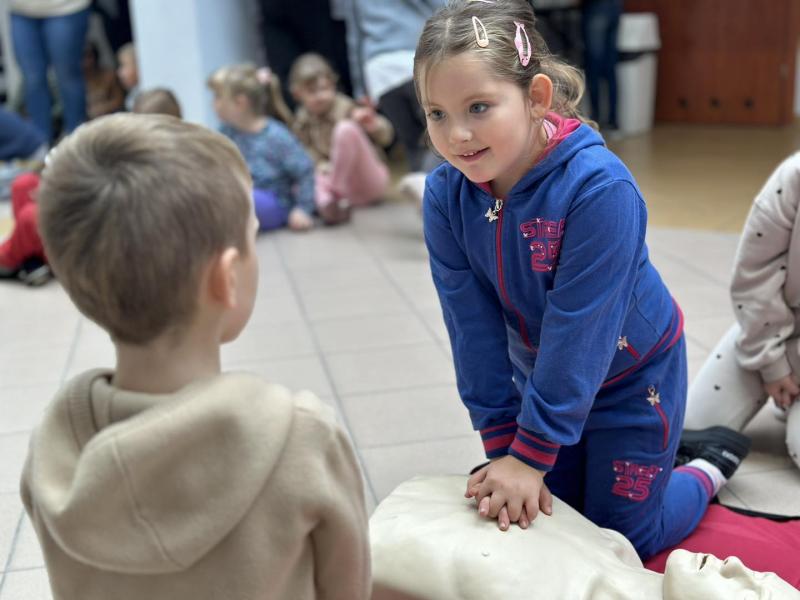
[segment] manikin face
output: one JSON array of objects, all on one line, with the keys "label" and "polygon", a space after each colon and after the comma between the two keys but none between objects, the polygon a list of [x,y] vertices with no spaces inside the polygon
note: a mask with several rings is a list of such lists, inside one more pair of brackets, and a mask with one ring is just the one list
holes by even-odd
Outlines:
[{"label": "manikin face", "polygon": [[504,197],[533,165],[542,149],[540,121],[535,120],[534,112],[542,110],[517,85],[495,76],[491,73],[486,63],[471,53],[463,53],[447,58],[423,71],[422,102],[432,143],[439,153],[470,180],[476,183],[491,182],[494,195]]},{"label": "manikin face", "polygon": [[309,113],[316,116],[325,114],[331,107],[335,98],[336,92],[336,87],[334,82],[329,77],[321,76],[311,82],[296,87],[293,91],[295,97]]}]

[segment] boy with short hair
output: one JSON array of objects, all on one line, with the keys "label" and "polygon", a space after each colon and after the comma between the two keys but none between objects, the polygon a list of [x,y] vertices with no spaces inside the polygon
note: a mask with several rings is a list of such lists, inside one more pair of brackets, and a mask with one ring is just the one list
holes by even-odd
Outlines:
[{"label": "boy with short hair", "polygon": [[78,308],[110,333],[118,354],[115,371],[93,370],[75,377],[58,394],[32,438],[22,481],[22,497],[41,543],[55,600],[88,600],[298,598],[367,599],[370,591],[366,512],[361,477],[351,445],[330,409],[309,392],[291,393],[285,388],[243,373],[221,373],[219,345],[236,338],[251,315],[257,287],[256,222],[252,209],[249,171],[234,145],[218,133],[166,116],[121,114],[104,117],[78,129],[54,150],[43,175],[40,193],[40,227],[51,264]]}]

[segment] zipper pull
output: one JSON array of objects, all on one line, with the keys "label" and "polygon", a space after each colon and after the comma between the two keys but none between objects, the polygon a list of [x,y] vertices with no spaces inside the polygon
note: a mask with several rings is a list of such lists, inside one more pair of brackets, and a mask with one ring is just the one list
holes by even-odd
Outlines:
[{"label": "zipper pull", "polygon": [[648,385],[648,394],[647,401],[652,405],[650,406],[655,406],[656,404],[660,404],[660,394],[656,390],[655,385]]},{"label": "zipper pull", "polygon": [[628,347],[629,345],[628,341],[626,336],[620,336],[617,342],[617,346],[618,350],[622,350]]},{"label": "zipper pull", "polygon": [[489,223],[498,220],[498,216],[503,207],[503,200],[496,197],[494,208],[489,208],[485,214],[485,216],[488,220]]}]

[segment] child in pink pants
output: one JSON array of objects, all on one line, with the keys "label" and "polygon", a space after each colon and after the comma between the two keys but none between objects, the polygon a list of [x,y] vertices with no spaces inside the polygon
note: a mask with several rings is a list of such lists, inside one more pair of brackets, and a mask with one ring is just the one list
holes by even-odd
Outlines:
[{"label": "child in pink pants", "polygon": [[366,205],[378,201],[388,188],[390,174],[375,146],[386,147],[392,140],[394,132],[390,122],[369,106],[359,106],[350,98],[336,91],[337,76],[322,56],[314,54],[304,54],[296,60],[289,75],[290,90],[300,106],[294,124],[295,134],[305,146],[316,163],[316,201],[319,212],[346,220],[349,215],[349,207]]}]

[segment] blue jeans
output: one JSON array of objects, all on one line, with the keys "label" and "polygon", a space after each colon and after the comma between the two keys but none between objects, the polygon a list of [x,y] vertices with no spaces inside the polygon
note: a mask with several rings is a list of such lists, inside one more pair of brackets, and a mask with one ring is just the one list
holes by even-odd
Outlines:
[{"label": "blue jeans", "polygon": [[86,120],[86,98],[85,83],[81,65],[89,19],[89,8],[75,13],[59,17],[33,18],[15,14],[11,15],[12,42],[17,61],[23,74],[26,110],[34,123],[49,140],[53,139],[52,118],[52,103],[47,76],[49,65],[54,69],[63,106],[64,129],[67,134]]},{"label": "blue jeans", "polygon": [[[592,112],[591,118],[603,126],[607,125],[613,128],[618,127],[617,110],[617,93],[616,66],[618,57],[617,46],[617,37],[623,5],[622,0],[586,0],[583,5],[582,26],[585,50],[585,71]],[[605,119],[600,113],[600,90],[602,81],[606,83],[608,113]]]}]

